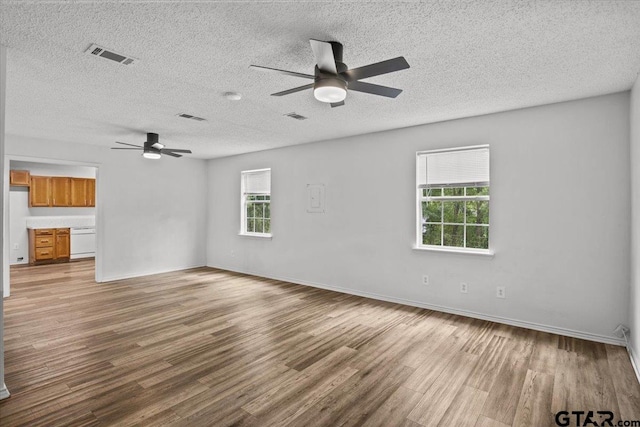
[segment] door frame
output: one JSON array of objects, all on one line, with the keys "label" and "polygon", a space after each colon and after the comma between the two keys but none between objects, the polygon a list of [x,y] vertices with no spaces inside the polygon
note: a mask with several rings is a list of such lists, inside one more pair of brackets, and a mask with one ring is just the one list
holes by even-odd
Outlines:
[{"label": "door frame", "polygon": [[95,278],[96,282],[102,282],[103,272],[103,260],[101,255],[103,252],[103,238],[102,240],[104,226],[102,218],[102,205],[100,202],[100,163],[83,162],[28,156],[20,156],[6,154],[4,160],[3,217],[3,233],[4,233],[2,269],[3,273],[4,297],[5,298],[10,296],[10,220],[9,194],[10,188],[9,184],[10,166],[10,161],[19,161],[63,165],[92,167],[96,168],[95,213],[96,243],[95,264]]}]

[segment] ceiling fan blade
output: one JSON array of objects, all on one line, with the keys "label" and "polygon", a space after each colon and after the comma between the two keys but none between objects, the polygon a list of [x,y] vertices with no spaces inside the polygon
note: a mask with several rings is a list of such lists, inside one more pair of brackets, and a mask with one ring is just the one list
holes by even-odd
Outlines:
[{"label": "ceiling fan blade", "polygon": [[330,104],[332,108],[333,108],[345,105],[345,102],[343,101],[339,101],[341,102],[333,103]]},{"label": "ceiling fan blade", "polygon": [[163,154],[174,157],[182,157],[182,155],[174,153],[170,151],[166,151],[162,150],[162,154]]},{"label": "ceiling fan blade", "polygon": [[310,43],[315,56],[318,69],[325,72],[334,74],[338,74],[332,45],[328,42],[310,39]]},{"label": "ceiling fan blade", "polygon": [[403,90],[384,86],[357,81],[353,81],[348,84],[348,89],[350,90],[383,96],[391,98],[396,98]]},{"label": "ceiling fan blade", "polygon": [[282,96],[286,95],[313,88],[314,84],[310,84],[298,87],[283,91],[271,94],[271,96]]},{"label": "ceiling fan blade", "polygon": [[132,144],[128,143],[121,142],[115,141],[115,142],[119,144],[126,145],[134,147],[143,148],[142,146]]},{"label": "ceiling fan blade", "polygon": [[347,79],[349,82],[389,73],[409,68],[411,68],[403,56],[361,67],[348,70],[342,73]]},{"label": "ceiling fan blade", "polygon": [[161,150],[159,150],[163,153],[173,152],[176,153],[186,153],[191,154],[192,152],[191,150],[185,149],[176,149],[166,148]]},{"label": "ceiling fan blade", "polygon": [[113,147],[110,149],[117,150],[143,150],[143,148],[142,147],[138,148],[125,148],[117,147]]},{"label": "ceiling fan blade", "polygon": [[252,65],[251,64],[249,68],[255,69],[261,71],[272,72],[291,76],[304,78],[311,79],[315,79],[315,76],[306,74],[289,71],[272,68],[260,66]]}]

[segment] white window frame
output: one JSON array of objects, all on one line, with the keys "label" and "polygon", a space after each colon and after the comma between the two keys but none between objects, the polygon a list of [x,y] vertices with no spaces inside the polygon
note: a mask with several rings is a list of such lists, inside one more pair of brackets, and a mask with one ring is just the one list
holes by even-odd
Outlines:
[{"label": "white window frame", "polygon": [[[489,148],[489,145],[476,145],[478,146],[457,147],[455,148],[421,151],[416,152],[416,243],[413,249],[443,252],[453,252],[486,255],[494,255],[491,244],[491,215],[489,215],[489,222],[486,226],[489,230],[489,235],[488,248],[471,248],[454,246],[434,245],[429,245],[423,244],[423,237],[422,233],[423,225],[428,223],[423,221],[422,210],[422,203],[425,201],[489,201],[489,212],[491,212],[490,195],[479,195],[466,196],[466,187],[479,186],[474,183],[460,183],[448,185],[438,185],[438,188],[465,188],[465,194],[462,196],[423,196],[424,187],[420,185],[421,181],[420,171],[422,169],[420,165],[421,157],[430,154],[471,150],[476,149]],[[463,213],[463,223],[452,223],[444,222],[444,212],[442,212],[441,219],[437,224],[441,225],[441,232],[444,233],[444,225],[461,225],[463,228],[463,244],[466,244],[467,221],[466,216],[466,203],[463,203],[464,208]],[[444,244],[444,240],[441,234],[441,240]],[[444,202],[441,207],[444,209]]]},{"label": "white window frame", "polygon": [[[272,233],[270,233],[247,231],[247,218],[246,214],[247,206],[247,196],[250,194],[245,192],[245,175],[255,173],[263,172],[267,171],[271,172],[271,168],[260,169],[241,171],[241,224],[239,235],[246,236],[268,238],[272,238]],[[256,203],[269,204],[269,212],[270,230],[272,230],[271,217],[271,190],[267,193],[249,193],[255,195],[262,195],[269,196],[269,200],[252,200],[251,203]]]}]

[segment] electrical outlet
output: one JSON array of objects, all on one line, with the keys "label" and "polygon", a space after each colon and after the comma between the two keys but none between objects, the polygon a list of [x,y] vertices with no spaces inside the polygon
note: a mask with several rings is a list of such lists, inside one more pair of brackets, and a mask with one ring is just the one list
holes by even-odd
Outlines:
[{"label": "electrical outlet", "polygon": [[13,249],[15,250],[19,250],[19,244],[17,243],[15,243]]},{"label": "electrical outlet", "polygon": [[463,293],[468,293],[468,284],[464,282],[461,282],[460,285],[460,292]]},{"label": "electrical outlet", "polygon": [[427,275],[423,275],[422,278],[422,284],[428,286],[429,284],[429,276]]},{"label": "electrical outlet", "polygon": [[496,289],[496,297],[499,298],[506,298],[505,286],[498,286]]}]

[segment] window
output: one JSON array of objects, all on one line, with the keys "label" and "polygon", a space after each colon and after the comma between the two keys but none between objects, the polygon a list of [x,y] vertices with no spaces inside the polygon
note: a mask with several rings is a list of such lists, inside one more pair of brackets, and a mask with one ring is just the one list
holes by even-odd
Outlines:
[{"label": "window", "polygon": [[417,152],[417,205],[418,211],[417,248],[450,249],[473,252],[489,252],[489,146],[478,146],[455,149]]},{"label": "window", "polygon": [[241,174],[241,197],[242,203],[241,212],[241,234],[267,237],[271,236],[271,211],[270,207],[271,191],[271,169],[261,169],[259,170],[243,171]]}]

